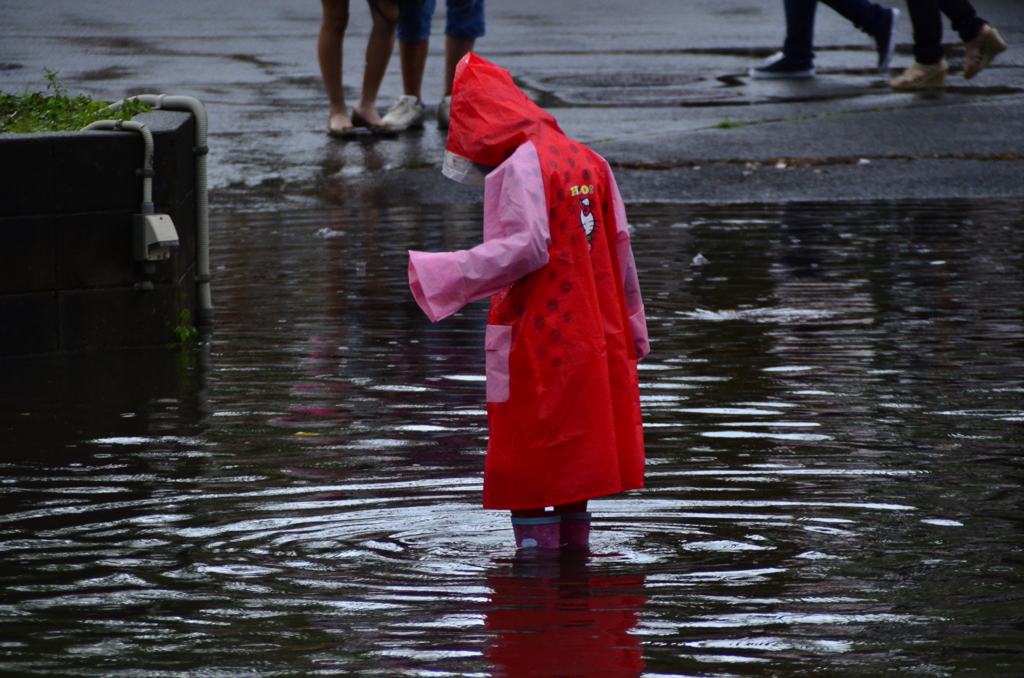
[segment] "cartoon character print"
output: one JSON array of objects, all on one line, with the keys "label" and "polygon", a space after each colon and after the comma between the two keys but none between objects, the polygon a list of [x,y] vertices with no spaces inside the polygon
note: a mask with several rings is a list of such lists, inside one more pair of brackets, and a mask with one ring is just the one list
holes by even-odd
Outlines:
[{"label": "cartoon character print", "polygon": [[580,214],[581,226],[586,234],[589,247],[591,252],[593,251],[593,236],[595,229],[595,217],[591,208],[591,201],[589,197],[585,197],[580,199]]}]

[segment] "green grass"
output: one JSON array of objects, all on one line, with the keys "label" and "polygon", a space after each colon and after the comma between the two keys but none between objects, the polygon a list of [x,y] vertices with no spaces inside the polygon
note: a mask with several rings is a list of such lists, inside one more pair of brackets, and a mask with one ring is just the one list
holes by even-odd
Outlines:
[{"label": "green grass", "polygon": [[76,131],[97,120],[128,120],[138,113],[147,112],[151,109],[135,100],[127,101],[125,106],[116,112],[111,112],[106,103],[94,100],[84,95],[69,97],[66,87],[58,81],[56,72],[45,69],[47,82],[46,92],[25,93],[21,95],[12,95],[0,92],[0,133],[18,133]]},{"label": "green grass", "polygon": [[713,127],[720,129],[728,129],[740,127],[744,126],[748,123],[737,121],[731,121],[727,116],[725,119]]}]

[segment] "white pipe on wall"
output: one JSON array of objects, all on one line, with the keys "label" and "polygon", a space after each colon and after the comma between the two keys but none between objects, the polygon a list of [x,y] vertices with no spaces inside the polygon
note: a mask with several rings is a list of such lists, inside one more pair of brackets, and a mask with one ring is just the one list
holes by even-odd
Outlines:
[{"label": "white pipe on wall", "polygon": [[143,136],[145,148],[144,153],[144,160],[142,172],[143,186],[142,214],[154,214],[154,207],[152,197],[152,181],[154,174],[154,143],[152,133],[146,125],[133,121],[102,120],[94,122],[85,127],[80,131],[109,130],[125,130],[137,132]]},{"label": "white pipe on wall", "polygon": [[200,101],[192,97],[157,94],[141,94],[109,105],[110,110],[115,111],[122,107],[127,100],[136,100],[155,109],[187,111],[193,115],[195,122],[195,140],[193,151],[195,156],[197,265],[197,324],[208,325],[213,323],[213,308],[210,289],[208,198],[207,177],[207,156],[208,119],[205,107]]}]

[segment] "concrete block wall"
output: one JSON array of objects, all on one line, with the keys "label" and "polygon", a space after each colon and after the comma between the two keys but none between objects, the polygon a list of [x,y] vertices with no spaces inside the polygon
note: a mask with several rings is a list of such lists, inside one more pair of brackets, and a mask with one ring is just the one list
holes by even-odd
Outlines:
[{"label": "concrete block wall", "polygon": [[[142,167],[144,146],[141,135],[126,131],[0,135],[0,357],[56,354],[87,350],[155,346],[173,343],[181,312],[187,310],[195,318],[195,274],[196,270],[194,136],[194,121],[187,112],[155,111],[134,118],[149,127],[154,137],[154,164],[153,199],[157,213],[169,214],[181,240],[170,260],[156,263],[156,273],[146,274],[133,259],[132,216],[141,210],[142,180],[136,171]],[[152,282],[152,289],[137,290],[137,283]]]}]

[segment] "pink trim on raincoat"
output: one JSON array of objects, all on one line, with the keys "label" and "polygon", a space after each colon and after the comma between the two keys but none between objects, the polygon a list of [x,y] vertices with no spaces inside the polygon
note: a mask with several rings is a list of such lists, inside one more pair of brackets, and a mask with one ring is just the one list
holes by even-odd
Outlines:
[{"label": "pink trim on raincoat", "polygon": [[[548,263],[550,239],[547,203],[539,158],[532,142],[528,141],[486,177],[484,201],[484,243],[468,250],[436,253],[410,251],[409,276],[411,290],[418,304],[433,323],[448,317],[469,303],[495,294]],[[615,219],[619,227],[616,237],[616,248],[636,355],[641,358],[650,352],[644,309],[628,231],[624,204],[610,168],[605,162]]]},{"label": "pink trim on raincoat", "polygon": [[543,183],[539,169],[539,159],[533,144],[528,142],[519,147],[513,155],[487,175],[485,182],[484,207],[484,243],[471,249],[439,253],[410,251],[409,275],[410,285],[416,301],[432,322],[436,322],[456,312],[468,303],[496,294],[530,273],[546,265],[549,260],[550,231]]}]

